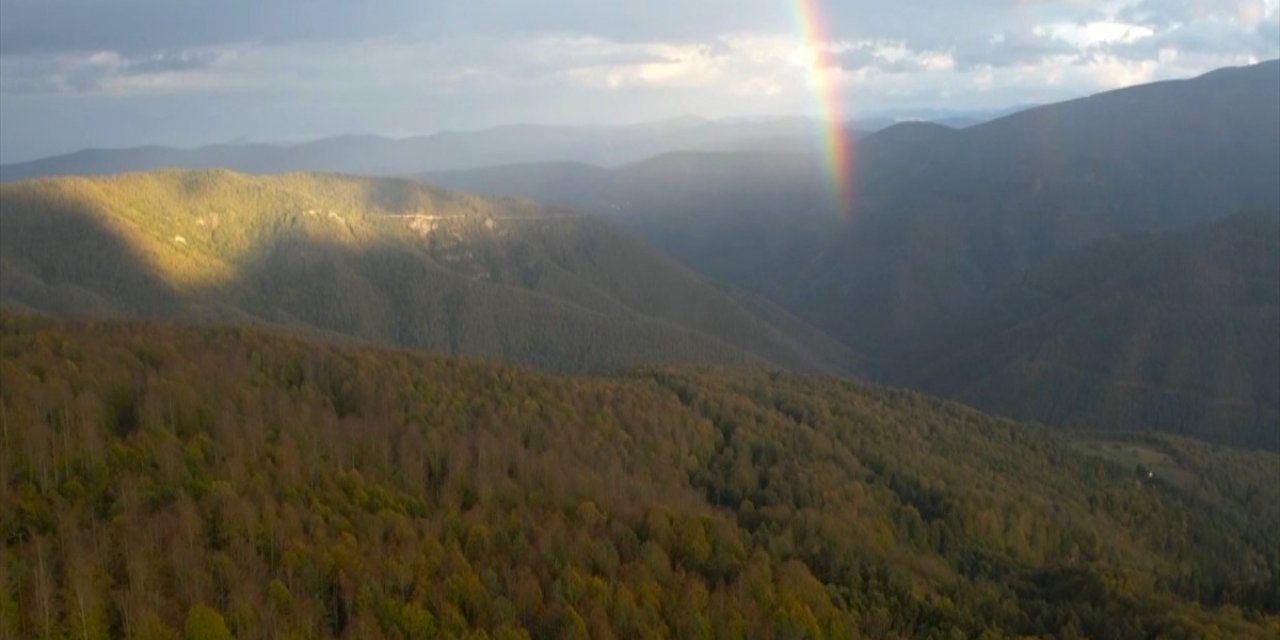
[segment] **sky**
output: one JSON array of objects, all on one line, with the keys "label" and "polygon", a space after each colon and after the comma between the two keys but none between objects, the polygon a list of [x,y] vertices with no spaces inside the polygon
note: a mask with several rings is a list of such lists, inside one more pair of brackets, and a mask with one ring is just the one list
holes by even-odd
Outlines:
[{"label": "sky", "polygon": [[[894,0],[419,0],[0,0],[0,162],[13,162],[86,148],[160,144],[186,147],[218,142],[302,140],[347,133],[372,133],[396,137],[517,123],[600,124],[641,122],[685,115],[724,117],[867,115],[921,108],[969,110],[1048,102],[1148,81],[1193,76],[1210,70],[1280,57],[1280,0]],[[818,28],[806,29],[800,17],[807,5]]]}]

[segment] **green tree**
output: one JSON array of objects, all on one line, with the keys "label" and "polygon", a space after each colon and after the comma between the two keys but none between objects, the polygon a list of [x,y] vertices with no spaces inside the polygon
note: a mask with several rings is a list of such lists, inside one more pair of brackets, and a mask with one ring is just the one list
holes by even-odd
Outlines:
[{"label": "green tree", "polygon": [[188,612],[184,626],[185,640],[233,640],[233,637],[227,627],[221,614],[212,608],[202,603],[192,606]]}]

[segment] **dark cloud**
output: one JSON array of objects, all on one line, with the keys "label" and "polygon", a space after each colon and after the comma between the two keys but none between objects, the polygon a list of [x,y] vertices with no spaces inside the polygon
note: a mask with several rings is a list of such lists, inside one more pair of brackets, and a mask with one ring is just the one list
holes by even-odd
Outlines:
[{"label": "dark cloud", "polygon": [[85,94],[105,90],[113,80],[147,77],[157,78],[207,69],[224,55],[214,51],[189,50],[170,52],[154,52],[129,58],[111,50],[91,53],[48,55],[24,58],[19,64],[3,63],[4,74],[0,76],[0,93],[17,93]]},{"label": "dark cloud", "polygon": [[[615,0],[237,0],[0,0],[0,55],[109,50],[135,57],[157,52],[190,50],[245,43],[271,45],[305,42],[351,43],[372,38],[395,38],[412,41],[485,36],[500,37],[545,33],[590,35],[622,42],[653,40],[712,43],[719,34],[744,31],[795,32],[799,26],[795,0],[649,0],[644,2]],[[1258,0],[1136,0],[1113,15],[1090,3],[993,0],[885,2],[881,0],[818,0],[821,26],[831,39],[896,41],[915,51],[954,51],[960,65],[1017,65],[1060,52],[1062,45],[1031,35],[1036,24],[1116,19],[1160,28],[1192,22],[1206,16],[1232,14]]]},{"label": "dark cloud", "polygon": [[272,44],[319,41],[341,42],[373,37],[431,38],[540,32],[587,33],[620,40],[655,38],[701,38],[718,30],[757,29],[786,23],[787,3],[774,0],[706,0],[702,2],[662,4],[611,0],[558,0],[547,2],[515,0],[0,0],[0,54],[97,50],[106,49],[132,53],[202,47],[241,42]]},{"label": "dark cloud", "polygon": [[432,4],[391,0],[225,0],[0,0],[0,54],[109,50],[132,54],[205,47],[234,42],[282,43],[303,40],[349,39],[399,32],[404,27],[426,19]]},{"label": "dark cloud", "polygon": [[[500,36],[543,32],[588,34],[624,42],[645,40],[708,41],[719,34],[739,31],[794,32],[799,28],[798,0],[540,0],[0,0],[0,54],[97,50],[112,50],[130,53],[197,48],[244,42],[272,44],[319,41],[340,42],[375,37],[426,39],[466,36]],[[819,26],[833,39],[884,39],[902,41],[915,49],[936,49],[955,43],[956,39],[1008,29],[1011,24],[1036,19],[1092,19],[1100,15],[1096,10],[1053,3],[1011,3],[1007,0],[919,0],[893,3],[882,0],[817,0]]]}]

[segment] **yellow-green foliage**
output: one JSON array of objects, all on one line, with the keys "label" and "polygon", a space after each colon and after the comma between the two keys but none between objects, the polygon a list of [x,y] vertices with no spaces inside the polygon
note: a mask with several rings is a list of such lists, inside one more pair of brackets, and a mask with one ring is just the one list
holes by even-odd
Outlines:
[{"label": "yellow-green foliage", "polygon": [[184,635],[186,640],[234,640],[227,628],[223,617],[215,610],[204,604],[197,604],[192,607],[188,613],[184,626]]},{"label": "yellow-green foliage", "polygon": [[312,343],[244,329],[192,329],[153,324],[65,323],[3,314],[0,336],[0,637],[171,637],[220,617],[235,638],[321,637],[766,637],[1266,637],[1279,631],[1280,456],[1233,451],[1166,437],[1138,437],[1132,442],[1187,475],[1174,484],[1138,476],[1130,465],[1093,453],[1107,448],[913,394],[830,378],[710,369],[659,369],[610,378],[558,377],[515,368],[410,353]]},{"label": "yellow-green foliage", "polygon": [[416,214],[452,218],[540,214],[535,206],[512,201],[500,203],[464,194],[429,189],[411,180],[373,179],[304,173],[275,176],[254,176],[222,170],[201,170],[126,174],[107,178],[68,177],[28,181],[2,186],[5,208],[21,210],[55,207],[95,218],[131,245],[157,274],[177,285],[220,283],[235,275],[236,265],[280,234],[302,233],[312,238],[357,245],[396,240],[411,241],[406,224],[385,217]]}]

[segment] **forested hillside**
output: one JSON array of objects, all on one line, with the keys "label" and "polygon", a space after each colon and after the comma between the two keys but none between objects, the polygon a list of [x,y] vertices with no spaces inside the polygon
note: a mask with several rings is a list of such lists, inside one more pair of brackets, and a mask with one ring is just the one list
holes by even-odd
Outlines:
[{"label": "forested hillside", "polygon": [[197,328],[147,323],[71,322],[2,314],[0,323],[0,637],[263,638],[587,637],[940,638],[1060,637],[1125,638],[1275,637],[1280,625],[1280,455],[1219,448],[1169,436],[1104,436],[1058,432],[996,418],[920,395],[835,378],[719,369],[658,368],[609,378],[563,377],[470,360],[301,340],[244,328]]},{"label": "forested hillside", "polygon": [[897,381],[1019,417],[1056,424],[1104,426],[1121,430],[1143,428],[1192,435],[1207,440],[1280,450],[1280,210],[1251,210],[1171,233],[1142,234],[1090,244],[1034,269],[965,316],[932,329],[916,357],[905,357],[893,368]]},{"label": "forested hillside", "polygon": [[500,358],[565,372],[612,370],[636,363],[681,361],[780,366],[813,371],[845,369],[853,363],[847,349],[765,301],[714,288],[683,266],[603,223],[526,202],[493,200],[425,187],[413,181],[302,174],[262,177],[222,171],[170,171],[105,178],[58,178],[0,185],[0,304],[58,315],[114,315],[173,318],[192,321],[254,322],[439,351]]}]

